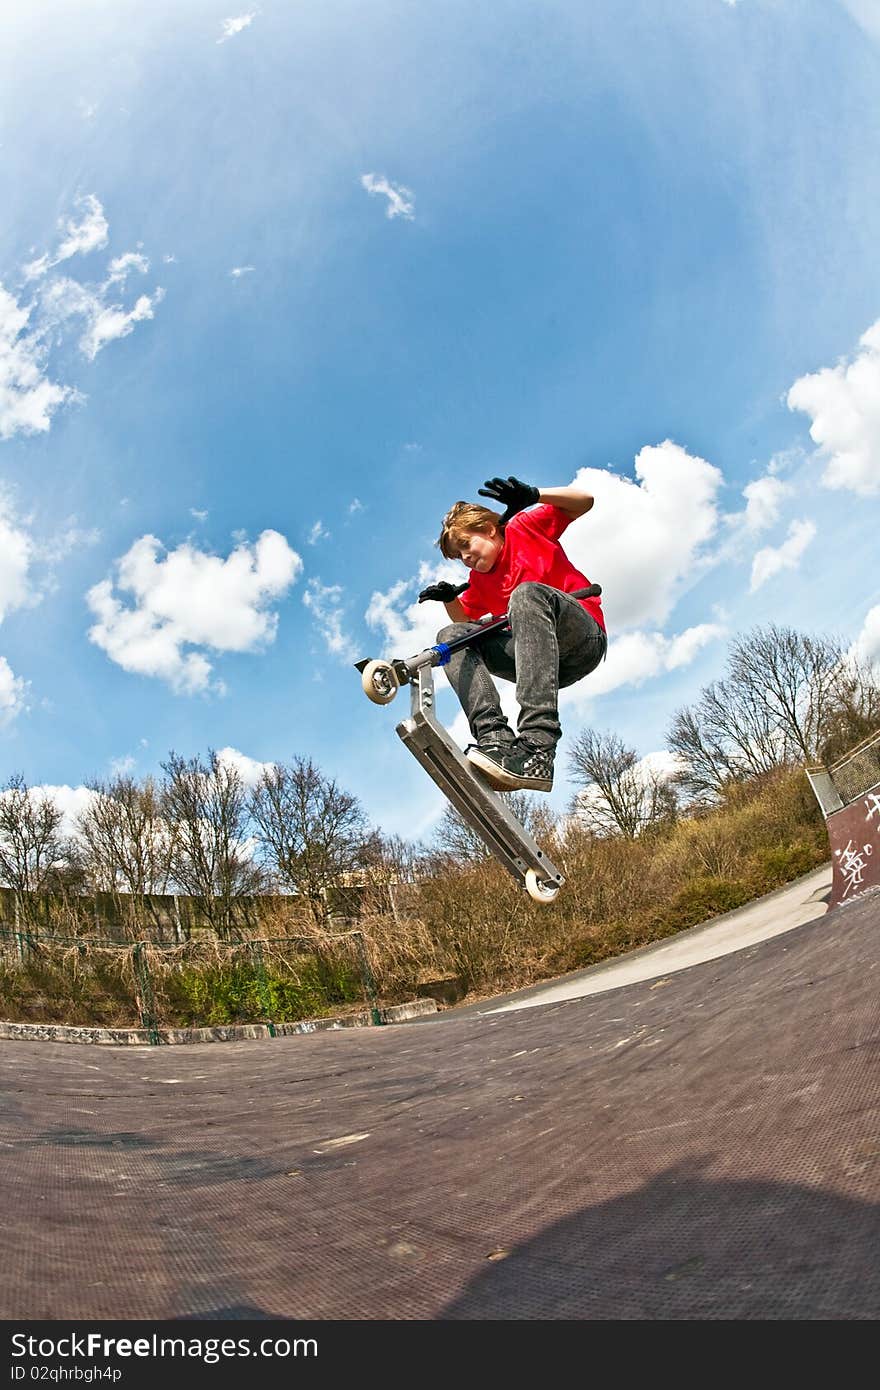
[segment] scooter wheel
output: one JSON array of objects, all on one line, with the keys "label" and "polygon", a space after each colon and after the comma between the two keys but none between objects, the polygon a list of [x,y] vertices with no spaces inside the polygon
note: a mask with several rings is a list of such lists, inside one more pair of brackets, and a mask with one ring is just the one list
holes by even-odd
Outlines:
[{"label": "scooter wheel", "polygon": [[530,897],[535,901],[542,904],[548,904],[553,902],[559,893],[559,885],[553,885],[544,880],[540,880],[534,870],[528,869],[525,875],[525,888]]},{"label": "scooter wheel", "polygon": [[365,693],[372,702],[385,705],[393,700],[399,688],[398,678],[392,664],[379,658],[367,663],[362,673],[362,686]]}]

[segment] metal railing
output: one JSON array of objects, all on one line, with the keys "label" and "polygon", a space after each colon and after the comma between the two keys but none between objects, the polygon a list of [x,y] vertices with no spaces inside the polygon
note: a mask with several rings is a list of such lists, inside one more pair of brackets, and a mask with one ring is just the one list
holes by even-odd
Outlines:
[{"label": "metal railing", "polygon": [[877,731],[838,759],[827,766],[815,765],[806,767],[805,771],[813,791],[826,818],[835,812],[843,809],[880,783],[880,731]]}]

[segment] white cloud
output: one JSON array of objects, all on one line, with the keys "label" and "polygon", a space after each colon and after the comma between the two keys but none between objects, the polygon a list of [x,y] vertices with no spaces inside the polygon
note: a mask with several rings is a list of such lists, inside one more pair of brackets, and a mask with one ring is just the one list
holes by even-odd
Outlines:
[{"label": "white cloud", "polygon": [[21,303],[0,284],[0,438],[49,431],[54,413],[66,402],[85,399],[73,388],[50,380],[49,359],[51,351],[64,345],[69,320],[80,318],[85,324],[77,346],[90,362],[107,343],[128,336],[138,322],[153,318],[155,308],[165,295],[161,287],[140,296],[129,310],[109,297],[114,287],[123,287],[132,271],[146,275],[150,261],[139,251],[128,251],[110,260],[106,279],[100,284],[85,284],[67,275],[48,276],[46,271],[75,255],[100,249],[108,243],[108,225],[98,198],[90,194],[76,205],[84,209],[81,219],[62,220],[63,239],[54,253],[47,253],[24,268],[27,279],[40,281],[29,304]]},{"label": "white cloud", "polygon": [[77,200],[75,206],[83,209],[82,219],[78,222],[73,218],[59,219],[59,225],[64,235],[54,254],[47,253],[23,267],[26,279],[40,278],[49,269],[78,254],[84,255],[107,246],[109,229],[102,205],[95,195],[90,194]]},{"label": "white cloud", "polygon": [[125,755],[110,760],[110,771],[112,776],[123,776],[133,771],[136,765],[136,761],[132,755]]},{"label": "white cloud", "polygon": [[57,264],[77,254],[85,255],[95,250],[101,249],[107,245],[109,228],[101,203],[94,195],[87,195],[77,201],[77,206],[85,209],[82,220],[78,222],[71,218],[60,222],[67,233],[56,251],[53,264]]},{"label": "white cloud", "polygon": [[149,534],[138,539],[116,565],[118,590],[134,599],[130,606],[117,598],[110,578],[95,585],[87,594],[87,602],[97,621],[89,631],[89,639],[104,650],[111,660],[129,672],[165,679],[176,692],[190,693],[209,689],[212,667],[204,652],[254,651],[274,641],[279,615],[268,608],[270,602],[283,596],[299,574],[303,562],[278,532],[267,529],[252,546],[242,541],[226,559],[203,552],[186,543],[163,555],[161,542]]},{"label": "white cloud", "polygon": [[198,522],[203,522],[207,519],[209,514],[207,510],[203,510],[195,508],[190,508],[190,513]]},{"label": "white cloud", "polygon": [[5,657],[0,656],[0,727],[8,727],[26,708],[26,700],[29,684],[21,678],[16,677]]},{"label": "white cloud", "polygon": [[35,599],[29,577],[29,570],[34,557],[34,546],[30,535],[22,528],[14,514],[7,498],[0,491],[0,623],[12,611],[30,604]]},{"label": "white cloud", "polygon": [[312,614],[322,638],[331,654],[344,659],[355,659],[357,654],[351,639],[343,630],[344,607],[343,602],[343,591],[340,585],[324,586],[316,579],[310,579],[302,600]]},{"label": "white cloud", "polygon": [[222,21],[222,31],[221,36],[216,42],[220,44],[240,33],[251,24],[258,15],[259,11],[252,11],[236,17],[227,18]]},{"label": "white cloud", "polygon": [[445,560],[438,564],[420,564],[416,582],[401,580],[384,593],[376,591],[372,594],[365,618],[368,625],[383,634],[383,654],[399,657],[410,656],[435,643],[437,631],[449,621],[443,603],[428,601],[420,604],[417,599],[409,601],[414,587],[418,591],[439,580],[445,580],[458,584],[462,583],[466,576],[462,567],[454,562]]},{"label": "white cloud", "polygon": [[231,747],[225,747],[217,752],[217,760],[222,766],[234,769],[239,773],[242,781],[246,787],[255,787],[265,772],[274,770],[275,764],[271,762],[261,762],[250,757]]},{"label": "white cloud", "polygon": [[392,185],[384,175],[379,176],[369,173],[361,176],[360,184],[372,195],[384,195],[389,199],[386,211],[386,218],[402,217],[408,220],[414,220],[414,195],[411,190],[399,185]]},{"label": "white cloud", "polygon": [[877,666],[880,670],[880,605],[876,605],[868,611],[862,628],[849,654],[864,664]]},{"label": "white cloud", "polygon": [[603,585],[603,605],[613,632],[664,622],[682,593],[718,558],[707,547],[718,529],[717,494],[723,480],[720,470],[668,439],[661,444],[642,448],[635,460],[636,483],[604,469],[586,468],[579,471],[573,483],[595,496],[594,510],[568,528],[561,542],[575,565],[591,580]]},{"label": "white cloud", "polygon": [[[29,529],[29,521],[24,521],[17,516],[9,499],[0,486],[0,622],[17,609],[36,606],[47,592],[55,587],[53,568],[75,549],[94,544],[99,535],[96,531],[79,529],[71,519],[60,532],[43,540],[35,540]],[[34,578],[34,569],[42,566],[43,574],[39,583]]]},{"label": "white cloud", "polygon": [[[40,784],[28,787],[28,798],[33,806],[38,807],[45,802],[53,803],[62,816],[60,834],[65,837],[76,838],[76,819],[96,799],[98,794],[82,785],[76,788],[65,785]],[[9,797],[10,791],[0,791],[0,797]],[[0,685],[2,685],[2,675],[0,675]]]},{"label": "white cloud", "polygon": [[769,528],[778,520],[783,500],[791,491],[791,486],[785,483],[778,477],[769,473],[747,485],[742,491],[747,503],[746,510],[743,516],[745,528],[753,534]]},{"label": "white cloud", "polygon": [[323,525],[322,521],[319,519],[314,524],[309,532],[308,543],[314,545],[320,540],[329,538],[330,534]]},{"label": "white cloud", "polygon": [[154,318],[154,307],[164,298],[164,290],[158,287],[152,295],[141,295],[132,309],[126,312],[118,305],[107,306],[95,317],[81,340],[81,350],[92,361],[99,351],[109,342],[127,336],[132,330],[135,323]]},{"label": "white cloud", "polygon": [[750,592],[754,592],[769,579],[784,569],[797,569],[804,552],[816,535],[816,525],[810,521],[793,521],[789,527],[787,540],[778,548],[766,547],[756,553],[753,560],[750,587]]},{"label": "white cloud", "polygon": [[80,350],[89,361],[93,361],[107,343],[128,336],[136,323],[154,318],[154,307],[164,299],[164,289],[158,287],[151,295],[140,295],[133,308],[127,311],[119,303],[107,303],[104,297],[113,280],[97,288],[86,286],[69,278],[61,277],[48,283],[42,295],[42,308],[46,324],[56,331],[60,331],[69,319],[79,317],[85,319],[85,327],[78,343]]},{"label": "white cloud", "polygon": [[37,332],[27,332],[32,308],[21,306],[13,296],[0,285],[0,438],[7,439],[19,433],[31,434],[49,431],[54,412],[64,403],[79,397],[73,388],[55,383],[46,375],[47,348]]},{"label": "white cloud", "polygon": [[77,820],[99,797],[98,793],[82,785],[78,786],[43,784],[29,788],[31,798],[40,800],[47,799],[53,802],[62,814],[61,833],[64,837],[77,838]]},{"label": "white cloud", "polygon": [[639,774],[640,780],[647,784],[652,777],[660,781],[667,781],[676,775],[682,768],[682,760],[678,755],[664,749],[652,752],[644,756],[635,766],[634,770]]},{"label": "white cloud", "polygon": [[107,286],[117,283],[124,283],[128,275],[133,269],[144,275],[149,271],[149,260],[143,255],[137,252],[127,252],[111,260],[108,270]]},{"label": "white cloud", "polygon": [[141,295],[132,309],[126,312],[120,305],[108,305],[94,314],[80,342],[80,349],[91,362],[107,343],[124,337],[131,333],[135,324],[154,317],[154,308],[164,296],[164,290],[158,288],[152,296]]},{"label": "white cloud", "polygon": [[50,259],[48,253],[44,253],[42,256],[33,261],[26,264],[23,268],[23,272],[26,280],[32,280],[41,277],[47,270],[50,266]]},{"label": "white cloud", "polygon": [[349,515],[355,514],[357,512],[364,510],[364,507],[358,498],[354,498],[348,506],[348,511]]},{"label": "white cloud", "polygon": [[725,628],[722,624],[705,623],[693,626],[676,635],[664,640],[663,659],[664,668],[668,671],[674,670],[690,665],[703,647],[725,635]]},{"label": "white cloud", "polygon": [[82,528],[77,525],[74,517],[65,524],[64,529],[47,540],[39,543],[34,542],[34,555],[36,559],[50,565],[56,565],[74,550],[95,545],[102,538],[99,528]]},{"label": "white cloud", "polygon": [[625,685],[639,686],[648,680],[689,665],[703,647],[725,635],[723,626],[709,623],[696,625],[676,635],[666,636],[661,633],[640,631],[621,634],[610,641],[607,659],[583,681],[560,692],[560,705],[578,705]]},{"label": "white cloud", "polygon": [[821,482],[830,489],[848,489],[864,497],[880,492],[880,319],[861,336],[859,344],[861,350],[850,364],[842,363],[799,378],[790,389],[786,398],[789,409],[802,411],[811,417],[810,435],[827,461]]},{"label": "white cloud", "polygon": [[255,267],[251,265],[233,267],[229,273],[230,277],[238,279],[247,274],[255,272]]}]

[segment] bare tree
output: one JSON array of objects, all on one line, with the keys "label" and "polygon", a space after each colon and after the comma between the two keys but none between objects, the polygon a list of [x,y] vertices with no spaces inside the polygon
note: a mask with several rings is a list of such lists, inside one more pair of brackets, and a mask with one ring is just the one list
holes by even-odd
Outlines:
[{"label": "bare tree", "polygon": [[722,796],[727,784],[762,775],[787,761],[787,744],[775,718],[762,700],[750,686],[743,687],[732,681],[715,681],[703,689],[695,706],[677,711],[673,717],[667,737],[667,747],[680,759],[675,781],[692,798],[714,800]]},{"label": "bare tree", "polygon": [[771,625],[765,628],[758,628],[732,642],[728,659],[731,686],[749,694],[755,706],[777,729],[781,739],[783,755],[787,760],[812,761],[817,757],[823,730],[836,703],[839,672],[843,654],[839,643],[829,638],[800,633],[790,628]]},{"label": "bare tree", "polygon": [[410,841],[397,834],[387,835],[379,835],[377,841],[378,852],[376,859],[367,865],[366,871],[368,878],[379,881],[413,882],[418,876],[423,856],[425,851],[421,843]]},{"label": "bare tree", "polygon": [[875,668],[848,653],[838,668],[833,705],[825,720],[819,752],[819,761],[826,765],[833,762],[880,729],[880,686]]},{"label": "bare tree", "polygon": [[249,818],[249,793],[238,770],[209,749],[207,763],[196,757],[187,760],[173,752],[161,766],[166,776],[161,795],[161,813],[175,839],[171,878],[187,893],[200,899],[208,925],[222,937],[230,937],[242,921],[249,921],[250,899],[265,887],[265,875],[253,855],[253,843]]},{"label": "bare tree", "polygon": [[168,887],[176,846],[175,829],[162,815],[161,792],[150,777],[141,785],[130,777],[121,774],[107,783],[96,781],[89,785],[94,794],[89,806],[76,818],[82,867],[92,890],[111,894],[119,918],[133,936],[140,936],[149,920],[155,928],[159,921],[150,904],[151,896],[164,894]]},{"label": "bare tree", "polygon": [[56,866],[67,857],[68,846],[61,830],[63,814],[51,797],[44,792],[30,789],[21,774],[13,774],[0,792],[0,876],[5,884],[13,890],[19,922],[23,925],[35,925],[37,921],[37,896],[48,891],[52,884]]},{"label": "bare tree", "polygon": [[720,731],[710,730],[706,711],[700,708],[684,707],[674,713],[666,740],[667,746],[679,759],[679,770],[676,777],[677,785],[693,799],[716,800],[722,796],[726,783],[734,777],[732,761]]},{"label": "bare tree", "polygon": [[359,902],[364,913],[371,914],[396,913],[398,904],[403,900],[412,901],[411,889],[423,873],[426,851],[423,844],[406,840],[398,835],[384,835],[377,831],[370,843],[370,851],[358,876],[364,883],[364,891]]},{"label": "bare tree", "polygon": [[[434,853],[459,865],[464,865],[482,861],[491,857],[491,852],[483,839],[470,825],[454,806],[447,804],[437,825],[432,848]],[[512,813],[530,834],[534,834],[535,799],[524,792],[504,792],[500,795]]]},{"label": "bare tree", "polygon": [[307,904],[316,925],[325,928],[331,911],[330,892],[344,888],[377,860],[381,850],[381,838],[369,825],[359,800],[325,775],[309,758],[295,757],[290,764],[275,765],[265,770],[250,797],[250,811],[264,862],[283,890],[299,895]]},{"label": "bare tree", "polygon": [[616,734],[584,730],[575,741],[569,755],[569,770],[573,780],[585,789],[574,802],[574,812],[599,834],[619,833],[633,840],[649,828],[674,820],[677,808],[674,790],[669,781],[644,762],[635,750],[626,746]]},{"label": "bare tree", "polygon": [[789,628],[769,625],[736,638],[728,649],[726,678],[704,687],[695,705],[675,712],[667,738],[667,746],[680,757],[682,769],[677,781],[692,797],[718,799],[727,783],[761,775],[781,765],[816,761],[841,742],[844,730],[860,730],[880,712],[880,693],[871,675],[847,659],[839,640],[803,634]]}]

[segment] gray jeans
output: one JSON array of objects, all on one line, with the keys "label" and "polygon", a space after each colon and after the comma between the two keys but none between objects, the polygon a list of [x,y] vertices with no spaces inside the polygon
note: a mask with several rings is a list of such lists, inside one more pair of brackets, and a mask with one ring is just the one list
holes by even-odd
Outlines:
[{"label": "gray jeans", "polygon": [[[579,680],[594,670],[605,655],[608,640],[599,625],[578,601],[563,592],[538,582],[525,582],[513,590],[508,607],[510,630],[493,634],[452,654],[445,670],[465,712],[475,742],[511,741],[513,734],[502,711],[498,691],[491,676],[516,682],[516,695],[520,708],[518,735],[532,745],[554,748],[561,735],[558,713],[558,690]],[[452,623],[437,634],[441,643],[478,629],[477,623]]]}]

